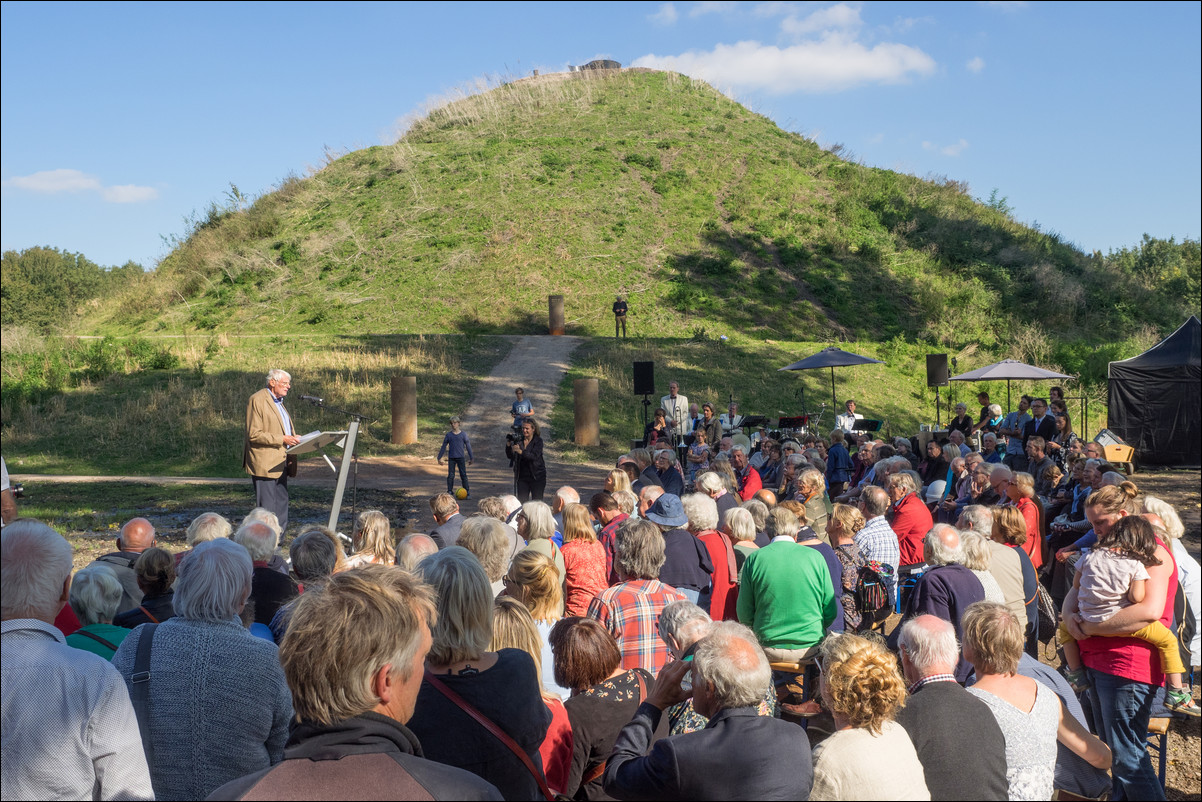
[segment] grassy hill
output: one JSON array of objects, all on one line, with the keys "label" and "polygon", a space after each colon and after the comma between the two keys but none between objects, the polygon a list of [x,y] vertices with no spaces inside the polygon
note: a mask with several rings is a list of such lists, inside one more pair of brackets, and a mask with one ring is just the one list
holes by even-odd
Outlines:
[{"label": "grassy hill", "polygon": [[565,294],[569,331],[603,335],[612,321],[607,310],[617,292],[629,296],[635,330],[648,337],[734,331],[763,339],[923,339],[947,347],[1006,345],[1031,325],[1069,339],[1104,330],[1110,340],[1127,338],[1144,326],[1171,331],[1193,302],[1146,287],[1079,252],[1055,234],[1018,225],[1002,210],[976,203],[955,180],[927,180],[847,162],[700,83],[674,73],[639,71],[556,75],[518,81],[446,105],[417,120],[396,144],[351,152],[307,178],[290,180],[246,209],[213,207],[155,272],[123,297],[86,311],[82,328],[96,333],[163,332],[534,332],[545,330],[547,295]]},{"label": "grassy hill", "polygon": [[[1002,201],[980,204],[955,180],[925,180],[845,160],[698,82],[670,72],[630,71],[523,79],[441,106],[415,122],[397,143],[348,153],[306,178],[294,177],[248,206],[235,188],[225,206],[211,205],[153,273],[138,275],[64,316],[63,339],[4,323],[1,414],[6,452],[23,454],[25,471],[237,474],[245,398],[270,362],[284,364],[327,392],[332,403],[364,410],[378,419],[362,442],[361,454],[426,453],[508,343],[487,335],[546,332],[548,294],[565,295],[569,333],[609,336],[613,295],[629,297],[632,341],[618,344],[595,339],[580,349],[552,417],[565,437],[571,433],[571,379],[588,375],[602,378],[602,448],[569,451],[569,457],[610,456],[641,432],[641,408],[629,391],[629,362],[653,358],[661,385],[671,373],[695,400],[738,399],[748,412],[799,414],[803,386],[811,406],[828,398],[826,374],[776,374],[775,369],[835,341],[888,363],[839,373],[839,399],[855,395],[863,412],[907,433],[934,418],[932,393],[925,387],[923,361],[930,350],[957,356],[961,372],[1010,356],[1080,376],[1070,393],[1089,397],[1090,433],[1104,424],[1105,364],[1139,353],[1200,309],[1198,243],[1150,240],[1115,254],[1084,254],[1053,232],[1017,224]],[[401,448],[387,444],[388,379],[395,373],[420,376],[422,443]],[[976,388],[956,388],[956,399],[972,401]],[[1004,402],[1004,383],[987,388]]]}]

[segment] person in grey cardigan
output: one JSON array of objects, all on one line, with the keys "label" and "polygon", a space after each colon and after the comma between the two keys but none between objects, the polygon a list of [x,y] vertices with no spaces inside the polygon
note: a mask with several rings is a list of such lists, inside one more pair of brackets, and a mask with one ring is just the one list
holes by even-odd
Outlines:
[{"label": "person in grey cardigan", "polygon": [[[199,544],[181,563],[173,601],[177,616],[153,629],[147,714],[150,745],[145,745],[156,799],[203,799],[226,782],[274,765],[282,759],[294,708],[274,643],[252,636],[237,619],[251,591],[252,562],[245,548],[229,540],[221,539]],[[130,633],[111,660],[132,694],[138,644],[152,625],[142,625]]]}]

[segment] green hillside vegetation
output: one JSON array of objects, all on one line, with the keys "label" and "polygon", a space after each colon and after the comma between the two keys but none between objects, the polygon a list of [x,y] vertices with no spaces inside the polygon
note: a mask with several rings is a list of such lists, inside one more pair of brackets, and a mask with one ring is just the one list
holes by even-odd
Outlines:
[{"label": "green hillside vegetation", "polygon": [[[609,337],[613,295],[624,293],[631,303],[631,342],[590,341],[578,351],[552,417],[561,441],[571,438],[571,379],[592,375],[602,379],[602,449],[570,450],[573,458],[608,456],[641,433],[641,405],[629,392],[630,361],[654,358],[661,385],[674,376],[694,400],[739,400],[747,412],[799,414],[801,385],[811,406],[829,398],[828,374],[782,374],[775,370],[834,341],[888,364],[839,372],[839,398],[855,395],[863,411],[908,434],[934,418],[933,398],[924,381],[923,354],[946,351],[964,372],[1010,356],[1081,377],[1069,394],[1090,397],[1090,433],[1102,423],[1106,364],[1144,350],[1199,310],[1199,242],[1152,239],[1109,254],[1084,254],[1053,231],[1017,223],[1004,197],[975,202],[964,185],[948,179],[921,179],[848,161],[695,81],[669,72],[632,71],[523,79],[442,105],[414,122],[396,144],[352,152],[251,202],[236,189],[188,222],[187,232],[153,273],[126,271],[109,283],[73,286],[9,271],[30,254],[4,254],[2,410],[5,451],[24,455],[23,471],[237,474],[245,399],[270,363],[287,366],[341,405],[379,416],[362,442],[361,454],[424,452],[509,344],[490,334],[545,333],[548,294],[565,295],[569,333]],[[397,373],[418,376],[422,443],[405,450],[388,445],[388,378]],[[38,249],[37,259],[86,262],[82,256]],[[1004,403],[1004,383],[988,388]],[[954,390],[960,400],[973,400],[967,387]]]},{"label": "green hillside vegetation", "polygon": [[1085,256],[1056,234],[1017,224],[1004,203],[978,204],[957,181],[923,179],[849,162],[734,102],[705,84],[670,72],[625,71],[599,75],[552,76],[518,81],[444,105],[415,122],[396,144],[351,152],[306,179],[292,178],[248,207],[215,205],[150,278],[120,300],[85,315],[84,324],[95,332],[214,330],[218,331],[535,332],[545,329],[547,295],[565,294],[570,331],[604,335],[613,294],[626,293],[641,335],[672,336],[736,331],[761,338],[924,340],[946,347],[1006,347],[1018,331],[1035,324],[1064,341],[1099,333],[1118,341],[1148,326],[1168,332],[1198,305],[1198,272],[1181,269],[1146,283],[1100,255]]}]

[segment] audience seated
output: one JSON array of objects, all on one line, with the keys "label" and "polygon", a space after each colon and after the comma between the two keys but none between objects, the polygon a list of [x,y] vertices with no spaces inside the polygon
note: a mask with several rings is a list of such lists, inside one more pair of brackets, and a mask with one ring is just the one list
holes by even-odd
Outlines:
[{"label": "audience seated", "polygon": [[905,706],[897,715],[897,721],[909,734],[923,768],[926,783],[932,800],[999,800],[1008,796],[1005,738],[987,706],[962,688],[956,681],[953,672],[960,658],[960,649],[951,623],[932,615],[920,615],[902,624],[899,642],[902,671],[909,689]]},{"label": "audience seated", "polygon": [[512,559],[509,555],[510,540],[506,533],[507,527],[500,520],[480,514],[475,514],[465,519],[456,545],[464,548],[474,555],[480,563],[490,583],[490,588],[496,598],[505,592],[504,577]]},{"label": "audience seated", "polygon": [[1060,742],[1099,769],[1110,768],[1111,750],[1068,714],[1053,691],[1046,686],[1017,672],[1023,649],[1023,634],[1017,618],[1003,605],[990,602],[981,602],[968,607],[963,618],[963,657],[975,669],[976,683],[967,691],[988,705],[1004,735],[1009,796],[1010,800],[1045,800],[1051,798],[1057,757],[1056,742]]},{"label": "audience seated", "polygon": [[923,539],[934,523],[929,510],[917,495],[918,487],[910,473],[902,471],[890,477],[887,489],[892,506],[892,515],[890,526],[897,536],[900,550],[900,568],[921,565],[923,561]]},{"label": "audience seated", "polygon": [[659,575],[660,579],[680,592],[690,601],[697,603],[704,593],[708,602],[714,567],[707,549],[697,537],[687,529],[689,521],[679,497],[665,492],[645,511],[644,518],[657,526],[664,541],[665,560]]},{"label": "audience seated", "polygon": [[135,572],[139,588],[144,593],[141,605],[133,610],[118,614],[113,620],[115,625],[131,629],[143,623],[159,623],[175,616],[173,605],[174,593],[172,587],[176,578],[176,561],[170,553],[157,547],[146,550],[135,564]]},{"label": "audience seated", "polygon": [[905,729],[895,721],[897,711],[905,705],[906,691],[895,657],[877,640],[844,634],[831,636],[822,645],[820,658],[820,693],[825,706],[832,714],[836,731],[815,748],[813,756],[813,789],[810,800],[886,799],[903,800],[930,800],[922,764]]},{"label": "audience seated", "polygon": [[[150,676],[144,726],[148,736],[147,753],[156,799],[203,799],[226,782],[267,768],[281,760],[294,712],[275,643],[252,636],[238,621],[238,614],[251,596],[253,563],[245,548],[224,538],[198,544],[181,564],[175,588],[175,617],[158,625],[142,626],[129,632],[112,661],[133,695],[133,675],[148,669]],[[139,667],[139,648],[143,638],[150,638],[148,668]]]},{"label": "audience seated", "polygon": [[72,546],[45,523],[19,518],[5,525],[0,536],[0,699],[3,711],[3,758],[0,762],[0,795],[5,799],[155,799],[134,711],[117,670],[103,657],[70,647],[52,622],[67,602],[71,584]]},{"label": "audience seated", "polygon": [[252,560],[253,576],[251,593],[249,601],[253,608],[255,623],[268,626],[280,608],[297,595],[296,583],[290,578],[270,568],[268,563],[278,544],[278,534],[265,523],[251,523],[242,525],[234,535],[233,541],[244,548]]},{"label": "audience seated", "polygon": [[128,629],[113,624],[113,619],[122,598],[122,586],[112,570],[104,563],[95,563],[76,573],[72,583],[68,602],[83,626],[65,639],[67,644],[75,648],[89,651],[110,661],[120,644],[129,633]]},{"label": "audience seated", "polygon": [[[373,798],[383,789],[399,798],[449,800],[502,800],[498,789],[468,772],[423,757],[416,736],[405,725],[411,716],[431,639],[430,628],[436,617],[432,590],[406,572],[393,567],[371,564],[333,577],[321,591],[304,594],[298,601],[279,657],[295,708],[297,720],[281,762],[223,785],[208,798],[220,800]],[[355,627],[330,627],[329,621],[355,620]]]},{"label": "audience seated", "polygon": [[428,759],[470,771],[498,788],[505,799],[536,799],[540,792],[538,779],[527,769],[523,761],[461,706],[460,699],[505,732],[538,768],[540,752],[553,716],[541,700],[538,671],[531,656],[517,649],[490,650],[494,599],[486,575],[475,557],[459,546],[450,546],[420,561],[416,574],[434,589],[437,611],[425,672],[409,725]]},{"label": "audience seated", "polygon": [[391,565],[395,564],[395,546],[390,523],[386,515],[377,510],[366,510],[358,515],[352,541],[354,552],[346,561],[347,568],[352,568],[367,564]]},{"label": "audience seated", "polygon": [[[691,661],[678,660],[666,666],[634,716],[618,736],[604,772],[604,791],[615,799],[737,799],[792,800],[809,798],[812,781],[810,747],[805,732],[794,724],[758,714],[757,707],[772,679],[768,661],[750,630],[734,622],[721,622],[697,644]],[[691,696],[696,711],[710,720],[704,730],[653,740],[665,709]],[[681,685],[686,672],[691,674],[689,691]]]},{"label": "audience seated", "polygon": [[413,533],[405,537],[398,543],[396,557],[397,565],[411,572],[415,572],[421,561],[439,550],[437,544],[427,535],[419,533]]},{"label": "audience seated", "polygon": [[717,505],[710,497],[702,493],[691,493],[681,499],[683,509],[688,521],[687,530],[700,541],[708,553],[713,570],[710,576],[711,584],[709,595],[701,597],[702,606],[712,618],[719,621],[737,618],[736,608],[738,587],[738,571],[734,540],[717,530],[718,522]]},{"label": "audience seated", "polygon": [[665,560],[664,540],[657,526],[649,521],[634,519],[623,522],[617,530],[615,564],[620,581],[600,593],[589,605],[588,617],[602,623],[616,640],[622,653],[621,666],[625,668],[641,668],[654,675],[665,665],[669,657],[667,648],[655,634],[655,626],[665,606],[673,602],[687,600],[683,594],[658,579]]},{"label": "audience seated", "polygon": [[[618,734],[631,718],[650,690],[654,681],[650,673],[642,669],[625,669],[621,667],[621,653],[614,638],[601,624],[589,618],[569,617],[558,622],[550,633],[557,683],[574,693],[564,702],[572,728],[572,759],[563,795],[576,799],[604,799],[602,775]],[[667,722],[665,718],[653,734],[656,739],[667,735]]]},{"label": "audience seated", "polygon": [[[984,589],[974,573],[963,565],[964,555],[959,534],[955,528],[946,524],[936,524],[924,539],[924,560],[930,567],[919,578],[903,609],[903,618],[908,619],[922,615],[931,615],[951,623],[959,638],[961,616],[968,605],[984,600]],[[964,682],[972,669],[963,659],[957,665],[954,673],[958,682]],[[890,637],[890,646],[895,648],[901,631],[898,627]]]},{"label": "audience seated", "polygon": [[176,570],[182,560],[196,544],[219,538],[231,538],[233,530],[228,520],[214,512],[205,512],[195,518],[186,529],[186,538],[187,550],[175,554],[174,559]]},{"label": "audience seated", "polygon": [[139,517],[132,519],[122,526],[119,537],[115,540],[117,551],[103,555],[95,560],[93,564],[102,564],[108,567],[122,586],[123,590],[116,612],[121,613],[136,608],[142,601],[142,591],[138,588],[134,566],[141,553],[157,544],[155,528],[147,519]]}]

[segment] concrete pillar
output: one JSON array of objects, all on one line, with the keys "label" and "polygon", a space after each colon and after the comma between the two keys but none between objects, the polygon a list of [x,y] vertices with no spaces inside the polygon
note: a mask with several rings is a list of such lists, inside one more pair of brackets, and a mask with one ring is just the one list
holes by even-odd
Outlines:
[{"label": "concrete pillar", "polygon": [[584,446],[596,446],[600,444],[599,427],[599,380],[594,378],[586,378],[574,380],[575,443]]},{"label": "concrete pillar", "polygon": [[392,416],[391,433],[391,444],[412,444],[417,442],[417,403],[416,376],[392,376],[391,381],[391,412]]},{"label": "concrete pillar", "polygon": [[565,331],[564,295],[551,295],[549,298],[549,333],[552,335],[563,335]]}]

